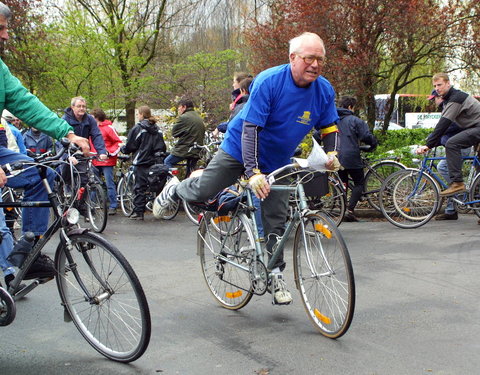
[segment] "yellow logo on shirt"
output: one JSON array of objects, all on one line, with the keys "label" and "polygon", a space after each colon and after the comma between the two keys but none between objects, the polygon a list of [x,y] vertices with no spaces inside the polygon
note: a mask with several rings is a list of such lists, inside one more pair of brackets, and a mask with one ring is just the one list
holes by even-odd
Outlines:
[{"label": "yellow logo on shirt", "polygon": [[309,125],[311,121],[310,114],[311,116],[311,112],[309,111],[304,111],[303,115],[298,118],[297,122],[301,123],[302,124]]}]

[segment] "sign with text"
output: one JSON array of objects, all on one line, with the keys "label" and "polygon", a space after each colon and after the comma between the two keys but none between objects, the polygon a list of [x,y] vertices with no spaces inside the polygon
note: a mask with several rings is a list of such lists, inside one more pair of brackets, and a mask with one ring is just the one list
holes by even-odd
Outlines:
[{"label": "sign with text", "polygon": [[405,127],[410,129],[421,128],[434,128],[440,119],[442,114],[439,112],[432,112],[426,113],[428,112],[420,113],[405,113]]}]

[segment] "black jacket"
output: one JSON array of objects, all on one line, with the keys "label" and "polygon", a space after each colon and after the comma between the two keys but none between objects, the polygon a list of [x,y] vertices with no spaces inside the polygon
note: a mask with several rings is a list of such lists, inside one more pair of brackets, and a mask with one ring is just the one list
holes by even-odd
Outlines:
[{"label": "black jacket", "polygon": [[347,169],[358,169],[363,168],[360,153],[359,142],[363,142],[374,147],[377,145],[377,141],[373,134],[370,131],[367,124],[362,120],[354,115],[352,111],[342,108],[336,108],[340,119],[337,125],[339,130],[340,142],[341,148],[340,146],[339,160],[342,166]]},{"label": "black jacket", "polygon": [[134,153],[133,165],[140,165],[147,166],[155,164],[155,158],[154,154],[157,152],[166,152],[166,146],[163,138],[163,134],[155,123],[150,123],[146,118],[135,125],[130,131],[128,135],[126,145],[122,148],[122,152],[127,154]]}]

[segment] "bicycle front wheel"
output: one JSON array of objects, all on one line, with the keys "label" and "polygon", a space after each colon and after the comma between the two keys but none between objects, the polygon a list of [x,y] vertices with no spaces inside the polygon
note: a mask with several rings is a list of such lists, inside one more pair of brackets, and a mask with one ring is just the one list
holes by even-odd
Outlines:
[{"label": "bicycle front wheel", "polygon": [[15,303],[12,297],[4,288],[0,287],[0,326],[6,326],[12,323],[15,318],[16,314],[16,308]]},{"label": "bicycle front wheel", "polygon": [[101,237],[93,233],[69,235],[72,249],[66,249],[61,243],[56,250],[55,263],[58,273],[56,280],[62,303],[80,332],[90,345],[107,358],[121,362],[130,362],[136,360],[144,353],[148,346],[151,333],[151,319],[148,305],[144,292],[136,275],[131,266],[118,249]]},{"label": "bicycle front wheel", "polygon": [[471,206],[473,208],[473,212],[479,217],[480,217],[480,174],[478,174],[472,183],[469,193],[469,200],[477,203],[472,203]]},{"label": "bicycle front wheel", "polygon": [[[165,213],[161,218],[165,220],[170,220],[174,219],[177,215],[179,211],[180,207],[180,201],[178,201],[171,205],[171,206],[170,210]],[[166,186],[173,177],[170,174],[167,178],[167,180],[165,186]]]},{"label": "bicycle front wheel", "polygon": [[104,230],[107,224],[107,198],[105,190],[101,184],[93,184],[87,186],[84,194],[86,194],[85,198],[85,202],[87,207],[90,224],[92,228],[95,232],[100,233]]},{"label": "bicycle front wheel", "polygon": [[134,205],[133,206],[134,192],[134,186],[135,182],[134,178],[133,173],[128,173],[120,182],[119,192],[120,200],[120,204],[123,214],[128,217],[133,213]]},{"label": "bicycle front wheel", "polygon": [[363,193],[367,200],[370,206],[380,212],[381,210],[379,200],[379,196],[381,187],[386,178],[397,171],[405,169],[405,167],[403,164],[393,161],[382,161],[372,166],[368,171],[365,176],[364,192]]},{"label": "bicycle front wheel", "polygon": [[296,285],[300,293],[305,310],[316,329],[323,335],[330,338],[338,338],[347,332],[353,318],[355,305],[355,286],[353,270],[349,254],[345,243],[335,224],[328,216],[320,212],[303,217],[297,229],[294,241],[293,259]]},{"label": "bicycle front wheel", "polygon": [[399,227],[404,229],[420,227],[429,221],[437,212],[440,206],[440,199],[438,186],[431,176],[417,169],[406,169],[397,172],[387,177],[382,186],[380,193],[380,206],[383,214],[389,222]]},{"label": "bicycle front wheel", "polygon": [[[255,254],[254,237],[246,216],[240,215],[239,219],[228,216],[220,216],[206,211],[204,218],[201,221],[197,234],[197,248],[203,274],[209,290],[220,305],[228,309],[237,310],[247,305],[253,295],[249,269]],[[214,221],[217,228],[212,224]]]}]

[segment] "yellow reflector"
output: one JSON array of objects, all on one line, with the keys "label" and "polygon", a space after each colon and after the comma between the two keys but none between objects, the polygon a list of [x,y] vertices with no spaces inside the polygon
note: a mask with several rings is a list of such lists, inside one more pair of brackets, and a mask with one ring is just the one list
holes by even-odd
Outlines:
[{"label": "yellow reflector", "polygon": [[411,209],[407,207],[406,207],[402,209],[404,210],[403,211],[408,213],[411,212]]},{"label": "yellow reflector", "polygon": [[228,292],[226,293],[226,297],[231,299],[240,297],[241,295],[242,297],[242,291],[240,290],[236,290],[238,291],[231,293],[233,292]]},{"label": "yellow reflector", "polygon": [[326,324],[331,324],[331,319],[328,317],[322,314],[315,308],[314,311],[315,316],[321,321]]},{"label": "yellow reflector", "polygon": [[331,239],[332,235],[330,230],[325,226],[323,224],[317,223],[314,226],[316,231],[322,233],[329,239]]},{"label": "yellow reflector", "polygon": [[217,224],[221,222],[229,222],[231,221],[231,217],[229,216],[218,216],[214,218],[214,222]]}]

